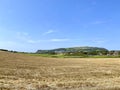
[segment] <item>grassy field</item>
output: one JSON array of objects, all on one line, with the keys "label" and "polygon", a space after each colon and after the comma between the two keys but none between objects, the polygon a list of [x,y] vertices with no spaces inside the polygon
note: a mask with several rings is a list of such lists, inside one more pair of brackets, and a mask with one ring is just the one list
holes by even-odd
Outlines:
[{"label": "grassy field", "polygon": [[1,50],[0,55],[0,90],[120,90],[120,59],[118,58],[52,58],[36,56],[32,56],[24,54],[13,53],[7,52],[2,52]]},{"label": "grassy field", "polygon": [[110,55],[111,56],[103,55],[80,55],[82,56],[74,55],[70,55],[56,54],[43,54],[29,53],[22,53],[24,54],[32,56],[39,56],[44,57],[57,58],[120,58],[119,54],[118,56]]}]

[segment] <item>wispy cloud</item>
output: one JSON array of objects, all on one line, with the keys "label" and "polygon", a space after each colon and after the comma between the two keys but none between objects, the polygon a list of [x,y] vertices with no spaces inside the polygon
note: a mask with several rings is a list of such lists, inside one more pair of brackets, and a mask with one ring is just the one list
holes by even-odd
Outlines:
[{"label": "wispy cloud", "polygon": [[32,44],[36,43],[39,43],[39,41],[31,40],[27,40],[27,43],[34,43]]},{"label": "wispy cloud", "polygon": [[60,42],[69,41],[71,39],[52,39],[49,41],[56,42]]},{"label": "wispy cloud", "polygon": [[101,44],[106,42],[103,40],[94,41],[96,40],[92,41],[97,44]]},{"label": "wispy cloud", "polygon": [[100,24],[103,24],[107,22],[105,21],[95,21],[93,22],[90,23],[94,25]]},{"label": "wispy cloud", "polygon": [[70,41],[70,39],[44,39],[42,40],[27,40],[27,43],[35,44],[39,43],[48,42],[61,42]]},{"label": "wispy cloud", "polygon": [[27,43],[34,44],[43,43],[44,42],[48,42],[50,40],[27,40]]},{"label": "wispy cloud", "polygon": [[30,38],[29,33],[25,32],[17,32],[16,36],[17,38],[18,39],[24,41],[31,39]]},{"label": "wispy cloud", "polygon": [[103,44],[107,42],[105,39],[95,39],[91,41],[94,43],[97,44]]},{"label": "wispy cloud", "polygon": [[[34,39],[31,37],[30,37],[29,33],[25,32],[17,32],[16,36],[17,34],[17,39],[22,42],[32,44],[36,44],[50,42],[63,42],[70,41],[70,39],[66,38],[58,38],[44,39]],[[48,31],[43,34],[45,35],[50,34],[55,32],[57,31],[51,30]]]},{"label": "wispy cloud", "polygon": [[108,23],[110,21],[100,20],[95,20],[97,21],[92,21],[88,23],[83,24],[84,29],[85,28],[88,28],[92,25],[100,25]]},{"label": "wispy cloud", "polygon": [[51,34],[57,32],[54,30],[49,30],[45,32],[42,34],[45,35]]}]

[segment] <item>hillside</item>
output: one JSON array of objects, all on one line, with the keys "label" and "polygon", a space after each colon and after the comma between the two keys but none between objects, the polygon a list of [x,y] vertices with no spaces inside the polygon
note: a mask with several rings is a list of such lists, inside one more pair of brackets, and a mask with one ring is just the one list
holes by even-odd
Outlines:
[{"label": "hillside", "polygon": [[104,48],[96,47],[73,47],[69,48],[61,48],[49,50],[38,50],[36,53],[44,54],[49,53],[47,54],[52,53],[50,54],[55,53],[70,53],[83,52],[89,52],[87,53],[96,52],[107,52],[108,50]]}]

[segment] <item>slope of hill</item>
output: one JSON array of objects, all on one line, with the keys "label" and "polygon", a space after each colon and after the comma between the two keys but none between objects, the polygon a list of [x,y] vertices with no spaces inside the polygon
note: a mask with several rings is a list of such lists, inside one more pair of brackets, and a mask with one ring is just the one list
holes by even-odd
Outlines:
[{"label": "slope of hill", "polygon": [[108,51],[108,50],[104,48],[94,47],[72,47],[70,48],[61,48],[49,50],[39,50],[35,53],[42,53],[40,54],[44,53],[42,54],[47,53],[68,53],[68,52],[72,53],[79,52],[91,52],[98,51],[96,52]]}]

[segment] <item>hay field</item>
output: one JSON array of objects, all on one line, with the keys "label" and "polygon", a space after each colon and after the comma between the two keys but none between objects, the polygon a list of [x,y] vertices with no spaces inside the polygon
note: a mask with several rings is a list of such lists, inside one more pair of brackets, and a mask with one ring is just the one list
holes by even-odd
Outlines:
[{"label": "hay field", "polygon": [[120,90],[120,59],[118,58],[99,58],[94,59],[92,58],[48,58],[36,56],[31,56],[22,54],[18,54],[6,52],[2,52],[1,50],[0,55],[0,90]]}]

